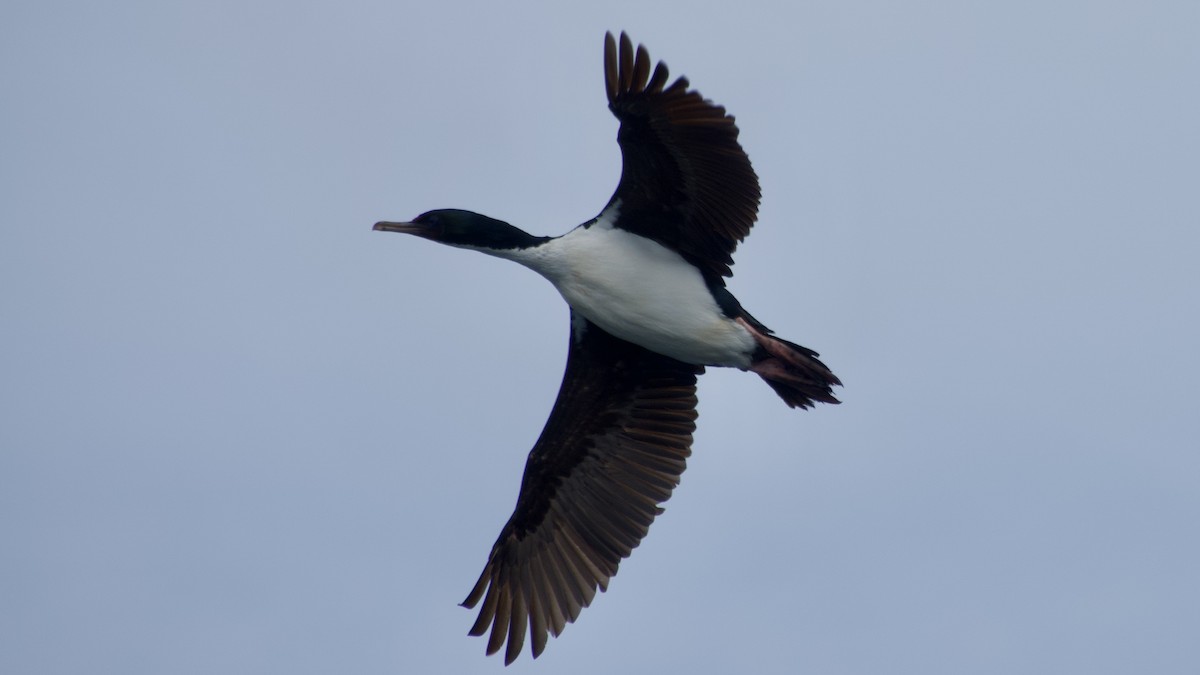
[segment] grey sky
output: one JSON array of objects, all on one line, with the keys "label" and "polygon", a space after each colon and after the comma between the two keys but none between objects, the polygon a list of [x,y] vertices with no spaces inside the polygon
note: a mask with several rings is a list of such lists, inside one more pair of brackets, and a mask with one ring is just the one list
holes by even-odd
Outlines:
[{"label": "grey sky", "polygon": [[372,223],[450,206],[479,210],[539,234],[558,234],[598,213],[615,186],[621,165],[600,76],[603,31],[622,29],[736,116],[765,193],[759,224],[739,251],[731,287],[750,311],[785,337],[814,348],[845,382],[843,406],[790,412],[756,376],[724,370],[704,376],[693,461],[663,515],[605,593],[534,663],[525,653],[512,672],[881,673],[1193,673],[1200,667],[1200,414],[1200,312],[1200,48],[1196,2],[991,2],[597,3],[581,9],[554,3],[89,3],[16,1],[0,7],[0,673],[474,673],[501,669],[466,632],[474,615],[459,608],[513,504],[525,455],[545,420],[562,374],[568,312],[548,282],[513,264],[369,229]]}]

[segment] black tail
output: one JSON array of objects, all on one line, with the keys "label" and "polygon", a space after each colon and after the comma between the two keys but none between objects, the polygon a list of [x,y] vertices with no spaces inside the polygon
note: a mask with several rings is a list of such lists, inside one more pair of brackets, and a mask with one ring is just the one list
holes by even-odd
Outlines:
[{"label": "black tail", "polygon": [[841,386],[841,382],[818,357],[818,352],[762,332],[749,323],[739,320],[754,336],[759,346],[749,370],[760,375],[769,386],[791,407],[809,408],[817,402],[836,404],[841,402],[832,394],[832,386]]}]

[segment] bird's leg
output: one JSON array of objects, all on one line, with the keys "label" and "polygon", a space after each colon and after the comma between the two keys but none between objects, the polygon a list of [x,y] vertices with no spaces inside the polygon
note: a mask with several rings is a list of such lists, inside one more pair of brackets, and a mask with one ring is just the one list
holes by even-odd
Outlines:
[{"label": "bird's leg", "polygon": [[841,383],[817,357],[816,353],[799,345],[762,333],[741,317],[735,321],[748,331],[754,338],[759,347],[754,356],[748,370],[760,375],[784,400],[791,407],[810,407],[814,401],[838,403],[830,388]]}]

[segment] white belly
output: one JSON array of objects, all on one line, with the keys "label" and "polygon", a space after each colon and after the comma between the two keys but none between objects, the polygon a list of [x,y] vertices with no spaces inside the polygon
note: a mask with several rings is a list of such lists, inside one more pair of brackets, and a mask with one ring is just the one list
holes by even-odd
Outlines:
[{"label": "white belly", "polygon": [[674,251],[638,235],[599,223],[587,228],[578,228],[546,245],[512,258],[534,269],[551,281],[574,310],[611,334],[645,348],[691,364],[747,367],[756,342],[746,330],[722,314],[698,271]]}]

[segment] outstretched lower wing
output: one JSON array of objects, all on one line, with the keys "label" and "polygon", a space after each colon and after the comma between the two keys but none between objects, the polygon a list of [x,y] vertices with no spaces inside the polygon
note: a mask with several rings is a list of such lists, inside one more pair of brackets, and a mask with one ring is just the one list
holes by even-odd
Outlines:
[{"label": "outstretched lower wing", "polygon": [[484,601],[470,635],[481,635],[491,629],[486,653],[496,653],[507,638],[506,665],[518,656],[528,631],[535,659],[544,650],[548,634],[557,636],[592,601],[597,587],[604,591],[619,565],[640,542],[684,472],[695,426],[696,377],[704,368],[661,356],[615,337],[573,313],[571,344],[562,386],[544,430],[529,455],[515,510],[491,551],[486,567],[462,606],[472,608]]}]

